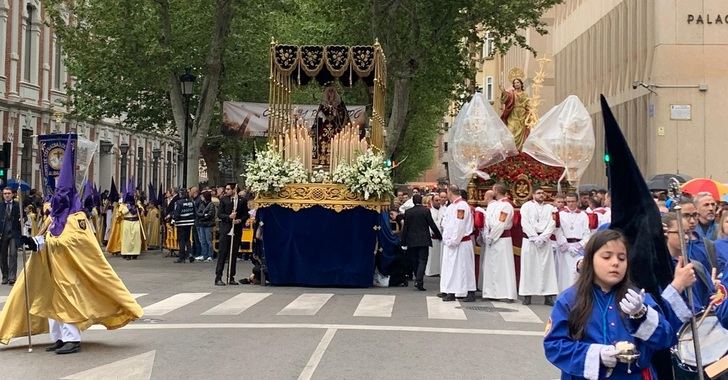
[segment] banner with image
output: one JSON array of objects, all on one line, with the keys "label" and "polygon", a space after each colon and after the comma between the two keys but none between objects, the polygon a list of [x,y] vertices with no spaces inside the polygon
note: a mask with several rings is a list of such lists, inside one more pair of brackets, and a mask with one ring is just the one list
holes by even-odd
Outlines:
[{"label": "banner with image", "polygon": [[39,135],[38,140],[40,148],[41,158],[41,174],[44,185],[44,194],[52,194],[55,189],[56,179],[60,173],[60,169],[64,163],[63,159],[66,147],[70,137],[71,145],[75,151],[75,159],[74,166],[76,190],[80,192],[87,177],[89,167],[97,148],[97,144],[89,140],[72,133],[73,134],[59,134]]},{"label": "banner with image", "polygon": [[[241,137],[266,137],[268,130],[269,109],[267,103],[237,102],[227,101],[223,103],[223,120],[222,133],[228,135],[237,135]],[[313,124],[319,105],[293,105],[292,108],[303,120],[305,125],[310,128]],[[365,105],[346,105],[350,120],[359,126],[368,124],[368,118]]]}]

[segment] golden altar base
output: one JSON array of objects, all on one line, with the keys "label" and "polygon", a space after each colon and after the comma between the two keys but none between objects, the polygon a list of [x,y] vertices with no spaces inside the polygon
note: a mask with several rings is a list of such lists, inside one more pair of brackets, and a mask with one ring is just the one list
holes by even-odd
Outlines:
[{"label": "golden altar base", "polygon": [[256,206],[261,208],[276,205],[298,211],[302,209],[318,206],[338,212],[361,207],[378,212],[389,208],[389,201],[373,198],[366,200],[360,195],[350,192],[344,185],[334,184],[306,183],[308,184],[291,184],[287,185],[279,191],[274,193],[261,193],[256,197],[255,202]]}]

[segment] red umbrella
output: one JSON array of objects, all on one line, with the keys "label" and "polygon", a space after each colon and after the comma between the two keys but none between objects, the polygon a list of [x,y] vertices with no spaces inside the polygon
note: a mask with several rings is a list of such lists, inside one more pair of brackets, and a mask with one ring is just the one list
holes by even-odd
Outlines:
[{"label": "red umbrella", "polygon": [[692,195],[696,195],[701,192],[710,192],[715,200],[719,200],[722,199],[724,195],[728,194],[728,187],[724,184],[708,178],[697,178],[689,181],[681,186],[682,191]]}]

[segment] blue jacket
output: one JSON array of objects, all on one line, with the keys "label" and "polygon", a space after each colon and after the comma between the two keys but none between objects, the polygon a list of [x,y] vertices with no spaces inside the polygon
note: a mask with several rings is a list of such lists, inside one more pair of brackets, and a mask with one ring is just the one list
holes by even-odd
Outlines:
[{"label": "blue jacket", "polygon": [[[728,329],[728,299],[724,299],[721,303],[717,305],[715,309],[715,313],[721,324],[724,328]],[[726,275],[726,270],[728,270],[728,263],[723,270],[724,275],[721,280],[722,289],[719,291],[726,292],[728,288],[728,275]]]},{"label": "blue jacket", "polygon": [[649,294],[645,294],[645,301],[648,311],[645,318],[641,320],[632,320],[622,314],[619,305],[620,300],[615,299],[615,292],[605,293],[597,286],[593,286],[594,298],[594,308],[590,319],[586,327],[584,337],[580,340],[576,341],[569,336],[568,317],[577,297],[576,290],[573,286],[564,291],[557,300],[548,323],[544,344],[546,358],[562,371],[561,379],[600,379],[606,377],[607,369],[601,362],[600,351],[606,345],[613,345],[621,341],[628,341],[633,343],[641,354],[639,358],[631,367],[632,373],[628,374],[626,364],[618,363],[609,379],[642,379],[642,371],[650,371],[654,379],[656,376],[650,362],[654,352],[671,347],[674,333],[671,326],[659,310],[659,308]]}]

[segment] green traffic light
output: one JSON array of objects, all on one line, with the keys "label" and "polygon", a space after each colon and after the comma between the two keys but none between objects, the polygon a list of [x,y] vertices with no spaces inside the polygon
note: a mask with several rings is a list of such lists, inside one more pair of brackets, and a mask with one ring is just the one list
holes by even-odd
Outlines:
[{"label": "green traffic light", "polygon": [[605,153],[603,159],[605,163],[609,163],[610,161],[610,155],[607,153]]},{"label": "green traffic light", "polygon": [[5,174],[5,169],[0,169],[0,176],[4,176]]}]

